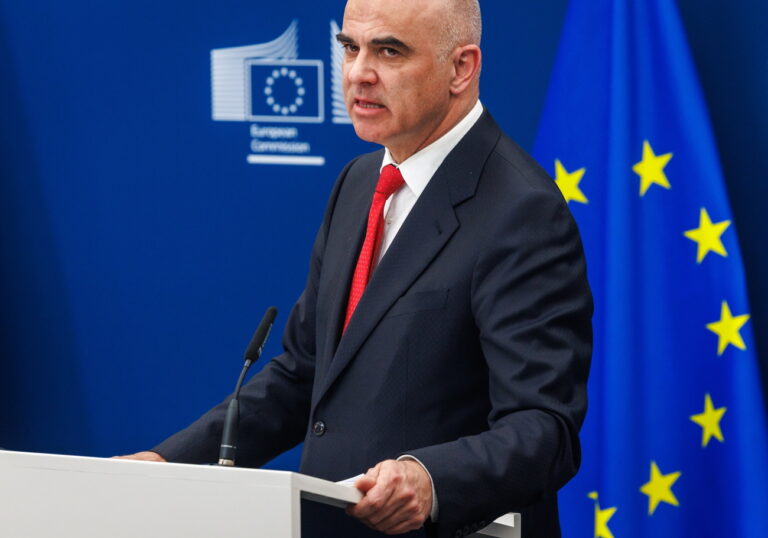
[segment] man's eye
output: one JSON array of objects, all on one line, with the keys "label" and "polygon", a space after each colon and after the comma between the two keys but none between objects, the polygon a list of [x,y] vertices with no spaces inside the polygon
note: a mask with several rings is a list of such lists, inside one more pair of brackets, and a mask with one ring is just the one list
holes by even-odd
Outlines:
[{"label": "man's eye", "polygon": [[342,47],[346,52],[350,53],[354,53],[358,52],[359,48],[359,47],[350,43],[342,43]]},{"label": "man's eye", "polygon": [[382,49],[382,52],[385,56],[392,57],[399,55],[399,51],[395,49],[387,47],[386,47]]}]

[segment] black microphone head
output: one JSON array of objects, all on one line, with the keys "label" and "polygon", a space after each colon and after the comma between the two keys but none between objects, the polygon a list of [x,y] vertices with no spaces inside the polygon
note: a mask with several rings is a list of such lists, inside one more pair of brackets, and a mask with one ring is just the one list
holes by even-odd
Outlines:
[{"label": "black microphone head", "polygon": [[269,307],[264,315],[247,348],[244,355],[244,359],[252,362],[256,362],[260,356],[264,345],[268,337],[277,314],[277,309],[274,307]]}]

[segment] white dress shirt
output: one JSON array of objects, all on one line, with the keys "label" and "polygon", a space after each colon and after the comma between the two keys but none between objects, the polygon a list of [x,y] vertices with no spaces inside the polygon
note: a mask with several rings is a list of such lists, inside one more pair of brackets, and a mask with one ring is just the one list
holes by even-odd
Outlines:
[{"label": "white dress shirt", "polygon": [[[483,107],[479,99],[468,114],[447,133],[431,144],[400,163],[395,162],[388,148],[386,148],[381,168],[393,164],[399,169],[406,184],[386,201],[384,209],[384,226],[381,247],[374,266],[375,268],[391,244],[412,209],[434,174],[448,155],[475,124],[483,113]],[[416,462],[426,471],[431,483],[433,496],[430,517],[433,522],[438,519],[439,507],[433,480],[429,471],[422,462],[412,456],[404,455],[397,460],[409,459]]]},{"label": "white dress shirt", "polygon": [[419,151],[401,163],[396,163],[386,147],[381,169],[390,164],[395,165],[400,171],[406,184],[388,199],[384,208],[384,227],[381,246],[375,265],[377,265],[391,244],[412,209],[434,174],[447,156],[474,125],[483,113],[483,107],[479,99],[469,113],[447,133],[433,143]]}]

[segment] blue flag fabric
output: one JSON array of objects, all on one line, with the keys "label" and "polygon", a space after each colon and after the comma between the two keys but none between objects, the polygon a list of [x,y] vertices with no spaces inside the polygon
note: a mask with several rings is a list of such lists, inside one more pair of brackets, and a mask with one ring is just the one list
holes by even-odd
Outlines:
[{"label": "blue flag fabric", "polygon": [[583,457],[581,473],[560,492],[563,530],[565,537],[768,537],[768,437],[741,257],[713,136],[674,0],[571,0],[534,154],[554,177],[580,225],[596,304],[594,361],[590,382],[590,408],[582,433]]}]

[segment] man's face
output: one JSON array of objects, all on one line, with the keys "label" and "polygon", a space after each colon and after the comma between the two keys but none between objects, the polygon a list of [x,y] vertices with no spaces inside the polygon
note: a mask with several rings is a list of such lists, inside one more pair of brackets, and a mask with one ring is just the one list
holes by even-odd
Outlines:
[{"label": "man's face", "polygon": [[343,83],[346,105],[357,135],[364,140],[385,145],[400,162],[444,134],[441,125],[449,111],[450,97],[449,85],[453,71],[452,61],[439,51],[441,23],[445,3],[438,0],[349,0],[346,6],[342,31],[338,39],[345,48],[343,67]]}]

